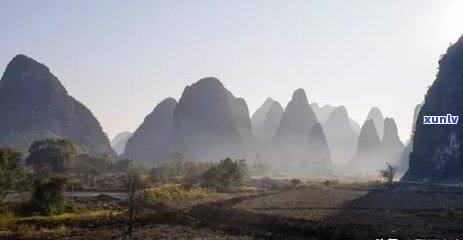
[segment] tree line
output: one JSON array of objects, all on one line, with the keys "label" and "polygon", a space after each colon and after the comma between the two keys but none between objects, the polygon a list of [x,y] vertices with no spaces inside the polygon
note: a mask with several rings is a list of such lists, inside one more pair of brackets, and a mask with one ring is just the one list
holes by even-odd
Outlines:
[{"label": "tree line", "polygon": [[179,184],[190,187],[201,186],[213,187],[221,191],[227,191],[234,187],[238,186],[249,178],[246,160],[234,160],[226,158],[216,163],[198,163],[186,160],[183,154],[177,151],[173,152],[165,162],[155,167],[135,166],[131,160],[104,155],[97,157],[84,154],[79,155],[72,141],[65,139],[46,139],[33,142],[26,153],[6,148],[0,148],[0,202],[2,207],[1,211],[6,211],[10,206],[6,200],[8,195],[14,192],[29,193],[29,198],[16,206],[14,212],[20,215],[49,215],[63,212],[66,207],[66,190],[71,188],[78,190],[104,190],[127,191],[129,203],[136,196],[136,192],[147,186],[160,185],[167,183]]}]

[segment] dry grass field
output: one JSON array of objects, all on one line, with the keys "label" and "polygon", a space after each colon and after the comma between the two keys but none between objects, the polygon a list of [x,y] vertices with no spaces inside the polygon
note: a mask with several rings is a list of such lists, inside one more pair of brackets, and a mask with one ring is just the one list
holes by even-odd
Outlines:
[{"label": "dry grass field", "polygon": [[[140,209],[133,234],[128,236],[125,232],[127,228],[123,202],[109,199],[81,202],[80,205],[87,205],[87,213],[79,213],[60,216],[29,218],[2,221],[1,239],[369,239],[384,238],[413,239],[418,238],[455,239],[463,237],[463,190],[458,187],[443,187],[422,185],[400,184],[392,190],[376,184],[328,184],[304,182],[295,187],[266,193],[210,193],[206,191],[195,189],[187,193],[175,193],[164,200],[143,205]],[[159,194],[160,189],[153,189],[150,194]]]}]

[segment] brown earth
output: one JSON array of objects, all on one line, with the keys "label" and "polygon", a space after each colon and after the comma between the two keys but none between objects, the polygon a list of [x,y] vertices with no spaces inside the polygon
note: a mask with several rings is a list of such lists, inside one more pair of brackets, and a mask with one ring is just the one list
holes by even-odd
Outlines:
[{"label": "brown earth", "polygon": [[[272,193],[222,196],[218,199],[205,201],[194,201],[186,206],[168,206],[164,204],[144,205],[135,224],[135,230],[132,236],[125,234],[127,228],[124,214],[109,218],[84,221],[52,222],[47,225],[65,225],[68,229],[61,233],[34,235],[7,234],[0,237],[7,239],[33,238],[38,239],[50,238],[63,239],[236,239],[368,239],[385,238],[411,239],[420,238],[454,239],[463,237],[463,189],[456,187],[427,187],[401,184],[392,190],[376,185],[352,184],[338,184],[327,186],[320,184],[305,184],[296,188]],[[113,204],[123,208],[123,203]]]}]

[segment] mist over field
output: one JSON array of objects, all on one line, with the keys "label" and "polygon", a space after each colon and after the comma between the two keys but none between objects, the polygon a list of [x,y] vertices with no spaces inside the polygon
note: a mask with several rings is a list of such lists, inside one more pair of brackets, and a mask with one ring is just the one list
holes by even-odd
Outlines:
[{"label": "mist over field", "polygon": [[0,3],[0,67],[4,68],[0,81],[0,239],[424,239],[463,239],[463,131],[458,121],[448,125],[425,120],[431,116],[460,118],[463,109],[463,1],[339,1],[194,1],[66,1],[45,0],[40,2],[18,1]]}]

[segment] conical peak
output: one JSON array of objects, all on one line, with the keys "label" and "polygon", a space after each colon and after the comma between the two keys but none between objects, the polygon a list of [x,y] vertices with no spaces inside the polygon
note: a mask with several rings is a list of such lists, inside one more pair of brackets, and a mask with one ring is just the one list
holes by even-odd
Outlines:
[{"label": "conical peak", "polygon": [[373,120],[369,119],[371,120],[367,120],[362,127],[359,139],[360,142],[360,139],[364,139],[366,138],[372,140],[374,139],[376,141],[377,138],[378,142],[380,138],[379,137],[374,123]]},{"label": "conical peak", "polygon": [[29,64],[38,63],[38,62],[31,58],[23,54],[19,54],[12,58],[12,59],[9,64],[15,65],[20,64]]},{"label": "conical peak", "polygon": [[169,97],[163,100],[159,103],[156,106],[153,111],[155,111],[157,109],[170,106],[174,106],[178,103],[177,102],[174,98]]},{"label": "conical peak", "polygon": [[218,106],[227,102],[228,102],[232,95],[217,78],[211,77],[200,79],[200,80],[190,85],[185,88],[179,101],[179,105],[189,105],[193,104],[202,103],[207,104],[211,106],[213,105]]},{"label": "conical peak", "polygon": [[220,80],[214,77],[207,77],[199,80],[191,86],[211,86],[224,88],[224,87]]},{"label": "conical peak", "polygon": [[[6,75],[10,76],[14,76],[22,73],[28,70],[33,69],[49,73],[49,70],[46,66],[27,56],[22,54],[18,54],[9,62],[5,70],[5,77]],[[11,79],[17,79],[15,78],[8,78]]]},{"label": "conical peak", "polygon": [[377,135],[376,130],[376,128],[374,123],[372,119],[368,119],[368,121],[367,119],[362,127],[361,131],[361,135],[363,135],[363,134],[371,132],[373,129],[375,134],[376,133]]},{"label": "conical peak", "polygon": [[385,134],[388,133],[393,133],[394,135],[398,135],[398,132],[396,124],[393,118],[386,117],[388,118],[385,118],[384,126],[384,130]]},{"label": "conical peak", "polygon": [[2,98],[6,101],[16,101],[15,98],[29,107],[33,105],[37,106],[41,105],[45,107],[49,102],[52,99],[56,101],[63,101],[60,98],[67,96],[67,91],[57,78],[56,78],[44,64],[38,62],[33,59],[21,54],[14,57],[9,63],[0,81],[0,98]]},{"label": "conical peak", "polygon": [[191,89],[202,89],[199,91],[206,91],[206,93],[211,91],[215,91],[218,89],[224,90],[225,88],[220,80],[214,77],[205,77],[207,78],[203,78],[194,83],[189,86],[186,87],[184,93],[187,91],[191,91]]},{"label": "conical peak", "polygon": [[270,109],[279,109],[283,110],[283,108],[279,102],[277,101],[273,101],[271,106]]},{"label": "conical peak", "polygon": [[271,98],[269,97],[264,101],[263,106],[267,106],[268,105],[269,106],[275,101]]},{"label": "conical peak", "polygon": [[12,58],[12,59],[9,63],[9,65],[22,65],[24,66],[29,65],[33,65],[40,64],[35,60],[23,54],[19,54]]},{"label": "conical peak", "polygon": [[155,118],[163,117],[167,114],[169,114],[170,115],[174,110],[177,104],[177,102],[175,99],[168,97],[170,98],[167,98],[157,104],[152,111],[152,112],[145,117],[145,122],[148,121],[152,121],[152,119],[157,119]]},{"label": "conical peak", "polygon": [[330,117],[331,118],[335,118],[339,119],[343,118],[347,119],[349,118],[348,115],[347,109],[343,106],[339,106],[335,108],[332,113]]},{"label": "conical peak", "polygon": [[267,98],[264,102],[253,114],[251,119],[253,126],[253,127],[257,128],[261,127],[264,122],[265,122],[265,118],[273,103],[274,102],[272,98]]},{"label": "conical peak", "polygon": [[374,119],[376,117],[380,117],[378,118],[384,119],[383,114],[382,116],[381,110],[377,107],[373,107],[370,111],[367,117],[367,119]]},{"label": "conical peak", "polygon": [[0,83],[0,116],[8,116],[8,118],[3,118],[0,125],[6,130],[0,131],[0,136],[8,136],[0,139],[4,143],[6,141],[9,146],[20,148],[30,145],[31,141],[53,136],[70,139],[76,144],[78,153],[94,154],[98,155],[104,153],[114,154],[106,137],[98,121],[89,109],[75,99],[68,95],[64,87],[60,82],[50,71],[48,67],[23,54],[18,54],[8,64],[2,77]]},{"label": "conical peak", "polygon": [[293,102],[305,104],[309,104],[308,103],[307,97],[305,92],[302,88],[298,88],[293,94],[292,99],[291,101]]},{"label": "conical peak", "polygon": [[379,108],[375,107],[373,107],[370,111],[367,117],[367,120],[373,120],[377,133],[380,139],[382,139],[384,131],[384,118]]},{"label": "conical peak", "polygon": [[360,135],[358,141],[358,151],[365,151],[363,150],[370,151],[380,146],[380,139],[377,133],[375,125],[373,121],[374,120],[367,120],[362,127]]},{"label": "conical peak", "polygon": [[385,142],[400,141],[396,124],[393,118],[386,118],[384,124],[384,131],[383,142]]}]

